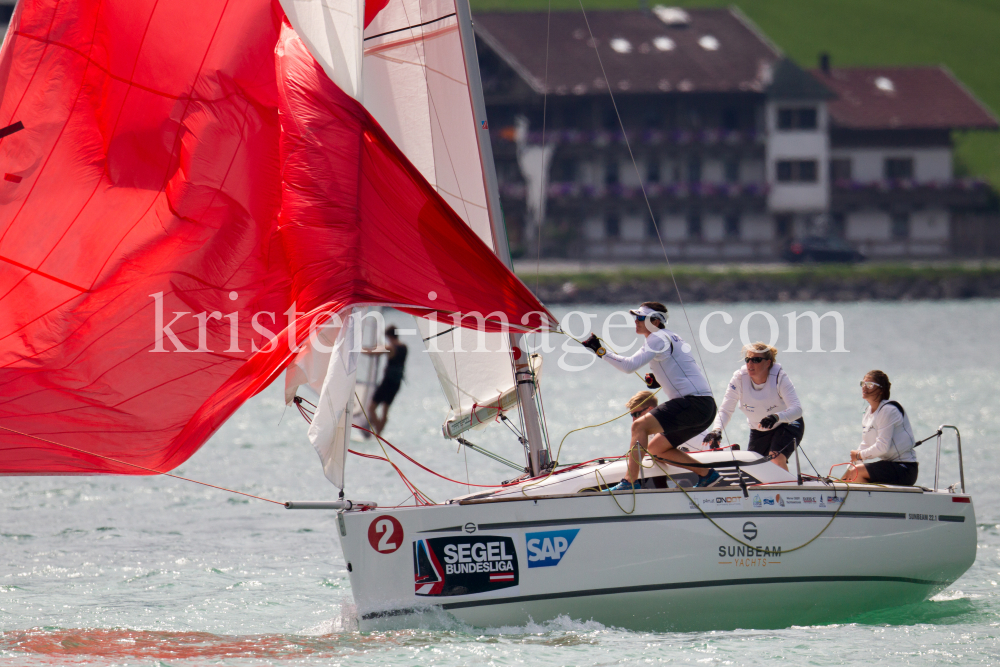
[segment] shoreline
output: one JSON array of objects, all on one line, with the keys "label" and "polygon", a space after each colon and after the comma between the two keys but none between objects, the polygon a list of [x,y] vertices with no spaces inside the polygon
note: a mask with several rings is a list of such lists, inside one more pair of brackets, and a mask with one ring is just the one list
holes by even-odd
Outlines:
[{"label": "shoreline", "polygon": [[1000,298],[1000,263],[994,260],[977,262],[929,262],[842,264],[777,264],[707,265],[673,264],[673,276],[665,264],[645,265],[588,264],[577,262],[544,261],[537,268],[534,261],[524,260],[515,263],[515,273],[544,303],[564,305],[585,303],[614,304],[631,302],[638,298],[660,300],[666,303],[678,303],[674,280],[685,302],[731,303],[753,301],[783,302],[794,301],[847,302],[854,301],[898,301],[991,298]]}]

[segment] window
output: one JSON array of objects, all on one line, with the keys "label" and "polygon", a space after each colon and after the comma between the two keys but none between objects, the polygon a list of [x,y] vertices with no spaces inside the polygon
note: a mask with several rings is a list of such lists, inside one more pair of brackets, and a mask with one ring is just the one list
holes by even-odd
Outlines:
[{"label": "window", "polygon": [[740,116],[738,108],[728,107],[722,110],[722,127],[726,130],[737,130],[740,126]]},{"label": "window", "polygon": [[739,162],[736,160],[727,160],[724,164],[724,176],[727,183],[739,183]]},{"label": "window", "polygon": [[574,160],[560,160],[555,162],[552,169],[552,181],[569,183],[577,181],[577,162]]},{"label": "window", "polygon": [[649,183],[656,183],[660,182],[660,165],[659,160],[655,157],[649,157],[646,162],[646,181]]},{"label": "window", "polygon": [[884,174],[886,179],[909,179],[913,178],[913,158],[886,158],[884,165]]},{"label": "window", "polygon": [[818,128],[816,107],[805,107],[803,108],[782,108],[778,109],[778,130],[814,130]]},{"label": "window", "polygon": [[691,183],[696,184],[701,182],[702,174],[702,165],[700,157],[694,156],[688,159],[688,182]]},{"label": "window", "polygon": [[689,213],[687,217],[687,238],[694,240],[699,240],[702,236],[702,221],[700,213]]},{"label": "window", "polygon": [[891,235],[894,240],[904,240],[909,238],[910,232],[910,220],[909,213],[894,213],[891,217]]},{"label": "window", "polygon": [[817,160],[783,160],[777,162],[776,166],[777,178],[778,182],[787,183],[813,183],[817,182]]},{"label": "window", "polygon": [[738,213],[728,214],[724,219],[724,229],[725,237],[731,239],[736,239],[740,238],[740,217]]},{"label": "window", "polygon": [[610,214],[605,219],[605,237],[614,239],[620,237],[620,221],[618,215]]},{"label": "window", "polygon": [[610,186],[619,184],[619,163],[615,160],[611,160],[605,163],[604,184]]},{"label": "window", "polygon": [[786,239],[791,236],[793,228],[793,216],[790,214],[781,214],[775,216],[775,221],[776,237],[779,239]]},{"label": "window", "polygon": [[647,238],[653,239],[657,239],[659,236],[657,227],[657,223],[651,216],[647,221],[646,234]]},{"label": "window", "polygon": [[838,158],[830,161],[830,177],[832,181],[851,180],[852,176],[852,162],[850,158]]}]

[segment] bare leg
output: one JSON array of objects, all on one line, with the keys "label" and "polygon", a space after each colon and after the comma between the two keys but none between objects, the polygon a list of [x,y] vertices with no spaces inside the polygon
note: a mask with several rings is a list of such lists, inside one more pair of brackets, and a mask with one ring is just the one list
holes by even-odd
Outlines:
[{"label": "bare leg", "polygon": [[869,482],[869,475],[864,465],[859,463],[853,470],[849,470],[843,479],[846,481],[856,483],[865,483]]},{"label": "bare leg", "polygon": [[787,461],[787,457],[783,454],[775,454],[771,460],[780,467],[787,471],[788,471]]},{"label": "bare leg", "polygon": [[[650,437],[663,431],[661,425],[651,414],[647,414],[634,421],[631,430],[631,446],[629,451],[627,481],[634,482],[638,478],[642,453],[648,450]],[[699,466],[699,462],[688,454],[674,449],[673,445],[665,438],[656,439],[666,445],[663,452],[670,451],[670,455],[662,457],[673,464],[690,469],[700,476],[708,475],[708,469]]]}]

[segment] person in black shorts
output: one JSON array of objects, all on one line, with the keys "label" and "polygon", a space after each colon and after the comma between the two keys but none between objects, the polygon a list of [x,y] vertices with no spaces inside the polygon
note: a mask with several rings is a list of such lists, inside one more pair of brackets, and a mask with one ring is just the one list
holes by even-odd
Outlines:
[{"label": "person in black shorts", "polygon": [[886,373],[880,370],[872,370],[867,373],[861,382],[862,398],[869,404],[862,418],[862,442],[858,449],[850,451],[852,467],[844,477],[845,481],[860,483],[874,483],[904,486],[914,486],[918,477],[918,464],[915,451],[916,443],[906,411],[897,401],[890,400],[891,384]]},{"label": "person in black shorts", "polygon": [[[376,434],[380,434],[384,428],[387,421],[389,408],[400,388],[404,373],[404,369],[407,353],[407,346],[399,341],[395,326],[390,326],[385,330],[386,342],[389,356],[382,380],[373,393],[367,411],[372,429]],[[377,409],[382,406],[381,416]]]},{"label": "person in black shorts", "polygon": [[777,348],[762,342],[756,342],[743,347],[744,364],[732,376],[711,432],[705,437],[704,442],[714,448],[719,446],[722,432],[733,415],[738,403],[751,427],[748,450],[770,458],[778,465],[787,470],[787,460],[804,435],[803,411],[794,387],[786,372],[776,360]]}]

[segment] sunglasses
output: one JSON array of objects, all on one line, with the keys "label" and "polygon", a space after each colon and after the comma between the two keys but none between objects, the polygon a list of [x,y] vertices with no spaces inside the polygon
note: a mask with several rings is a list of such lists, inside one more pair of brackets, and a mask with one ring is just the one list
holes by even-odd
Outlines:
[{"label": "sunglasses", "polygon": [[744,361],[749,364],[751,363],[758,364],[768,360],[763,357],[745,357]]},{"label": "sunglasses", "polygon": [[881,387],[881,385],[875,382],[871,381],[861,381],[860,384],[861,387],[867,389],[872,389],[877,387]]},{"label": "sunglasses", "polygon": [[641,411],[632,412],[631,415],[633,421],[637,419],[643,415],[644,414],[644,410],[639,410]]},{"label": "sunglasses", "polygon": [[646,316],[635,315],[634,317],[637,322],[644,322],[646,318]]}]

